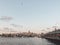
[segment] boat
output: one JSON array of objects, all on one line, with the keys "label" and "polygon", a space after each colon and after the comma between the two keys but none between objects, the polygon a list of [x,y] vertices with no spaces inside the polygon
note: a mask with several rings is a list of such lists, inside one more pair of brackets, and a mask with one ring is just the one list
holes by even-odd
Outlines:
[{"label": "boat", "polygon": [[43,37],[50,40],[60,41],[60,29],[54,29],[56,30],[45,34]]}]

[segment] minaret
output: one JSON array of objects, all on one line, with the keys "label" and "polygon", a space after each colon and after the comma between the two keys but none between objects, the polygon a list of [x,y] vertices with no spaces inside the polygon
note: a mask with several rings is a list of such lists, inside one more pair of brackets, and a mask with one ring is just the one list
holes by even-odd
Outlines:
[{"label": "minaret", "polygon": [[31,33],[29,29],[28,33]]}]

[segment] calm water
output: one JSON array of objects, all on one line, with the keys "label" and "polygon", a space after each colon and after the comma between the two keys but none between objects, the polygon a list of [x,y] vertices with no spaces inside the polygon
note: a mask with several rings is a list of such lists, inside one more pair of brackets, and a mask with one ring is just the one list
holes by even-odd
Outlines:
[{"label": "calm water", "polygon": [[45,39],[39,38],[3,38],[5,37],[1,38],[0,36],[0,45],[58,45]]}]

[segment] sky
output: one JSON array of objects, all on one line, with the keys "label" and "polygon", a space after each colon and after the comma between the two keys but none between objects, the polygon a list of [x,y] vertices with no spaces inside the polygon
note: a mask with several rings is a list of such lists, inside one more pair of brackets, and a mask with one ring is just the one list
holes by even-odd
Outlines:
[{"label": "sky", "polygon": [[[3,27],[4,28],[3,31],[9,31],[5,29],[8,29],[6,27],[14,28],[11,30],[12,32],[12,30],[22,32],[30,30],[32,32],[34,32],[39,33],[43,31],[41,29],[49,28],[56,25],[60,26],[60,0],[0,0],[0,22],[1,32]],[[51,30],[46,30],[43,32],[49,31]]]}]

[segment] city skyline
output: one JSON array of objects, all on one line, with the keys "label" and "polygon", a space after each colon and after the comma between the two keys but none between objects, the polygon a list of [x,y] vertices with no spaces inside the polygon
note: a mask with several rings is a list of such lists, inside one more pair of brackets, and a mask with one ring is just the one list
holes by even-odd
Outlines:
[{"label": "city skyline", "polygon": [[[42,32],[47,32],[51,30],[47,30],[45,29],[47,28],[51,28],[53,26],[59,26],[60,29],[60,4],[59,6],[60,2],[59,0],[0,0],[0,31],[9,31],[5,29],[8,27],[13,29],[10,30],[14,29],[13,30],[13,31],[17,31],[20,32],[18,31],[24,32],[30,30],[32,32],[34,32],[41,33],[44,28],[45,30],[45,31]],[[3,27],[4,29],[1,28]],[[6,28],[4,28],[4,27],[5,27]]]}]

